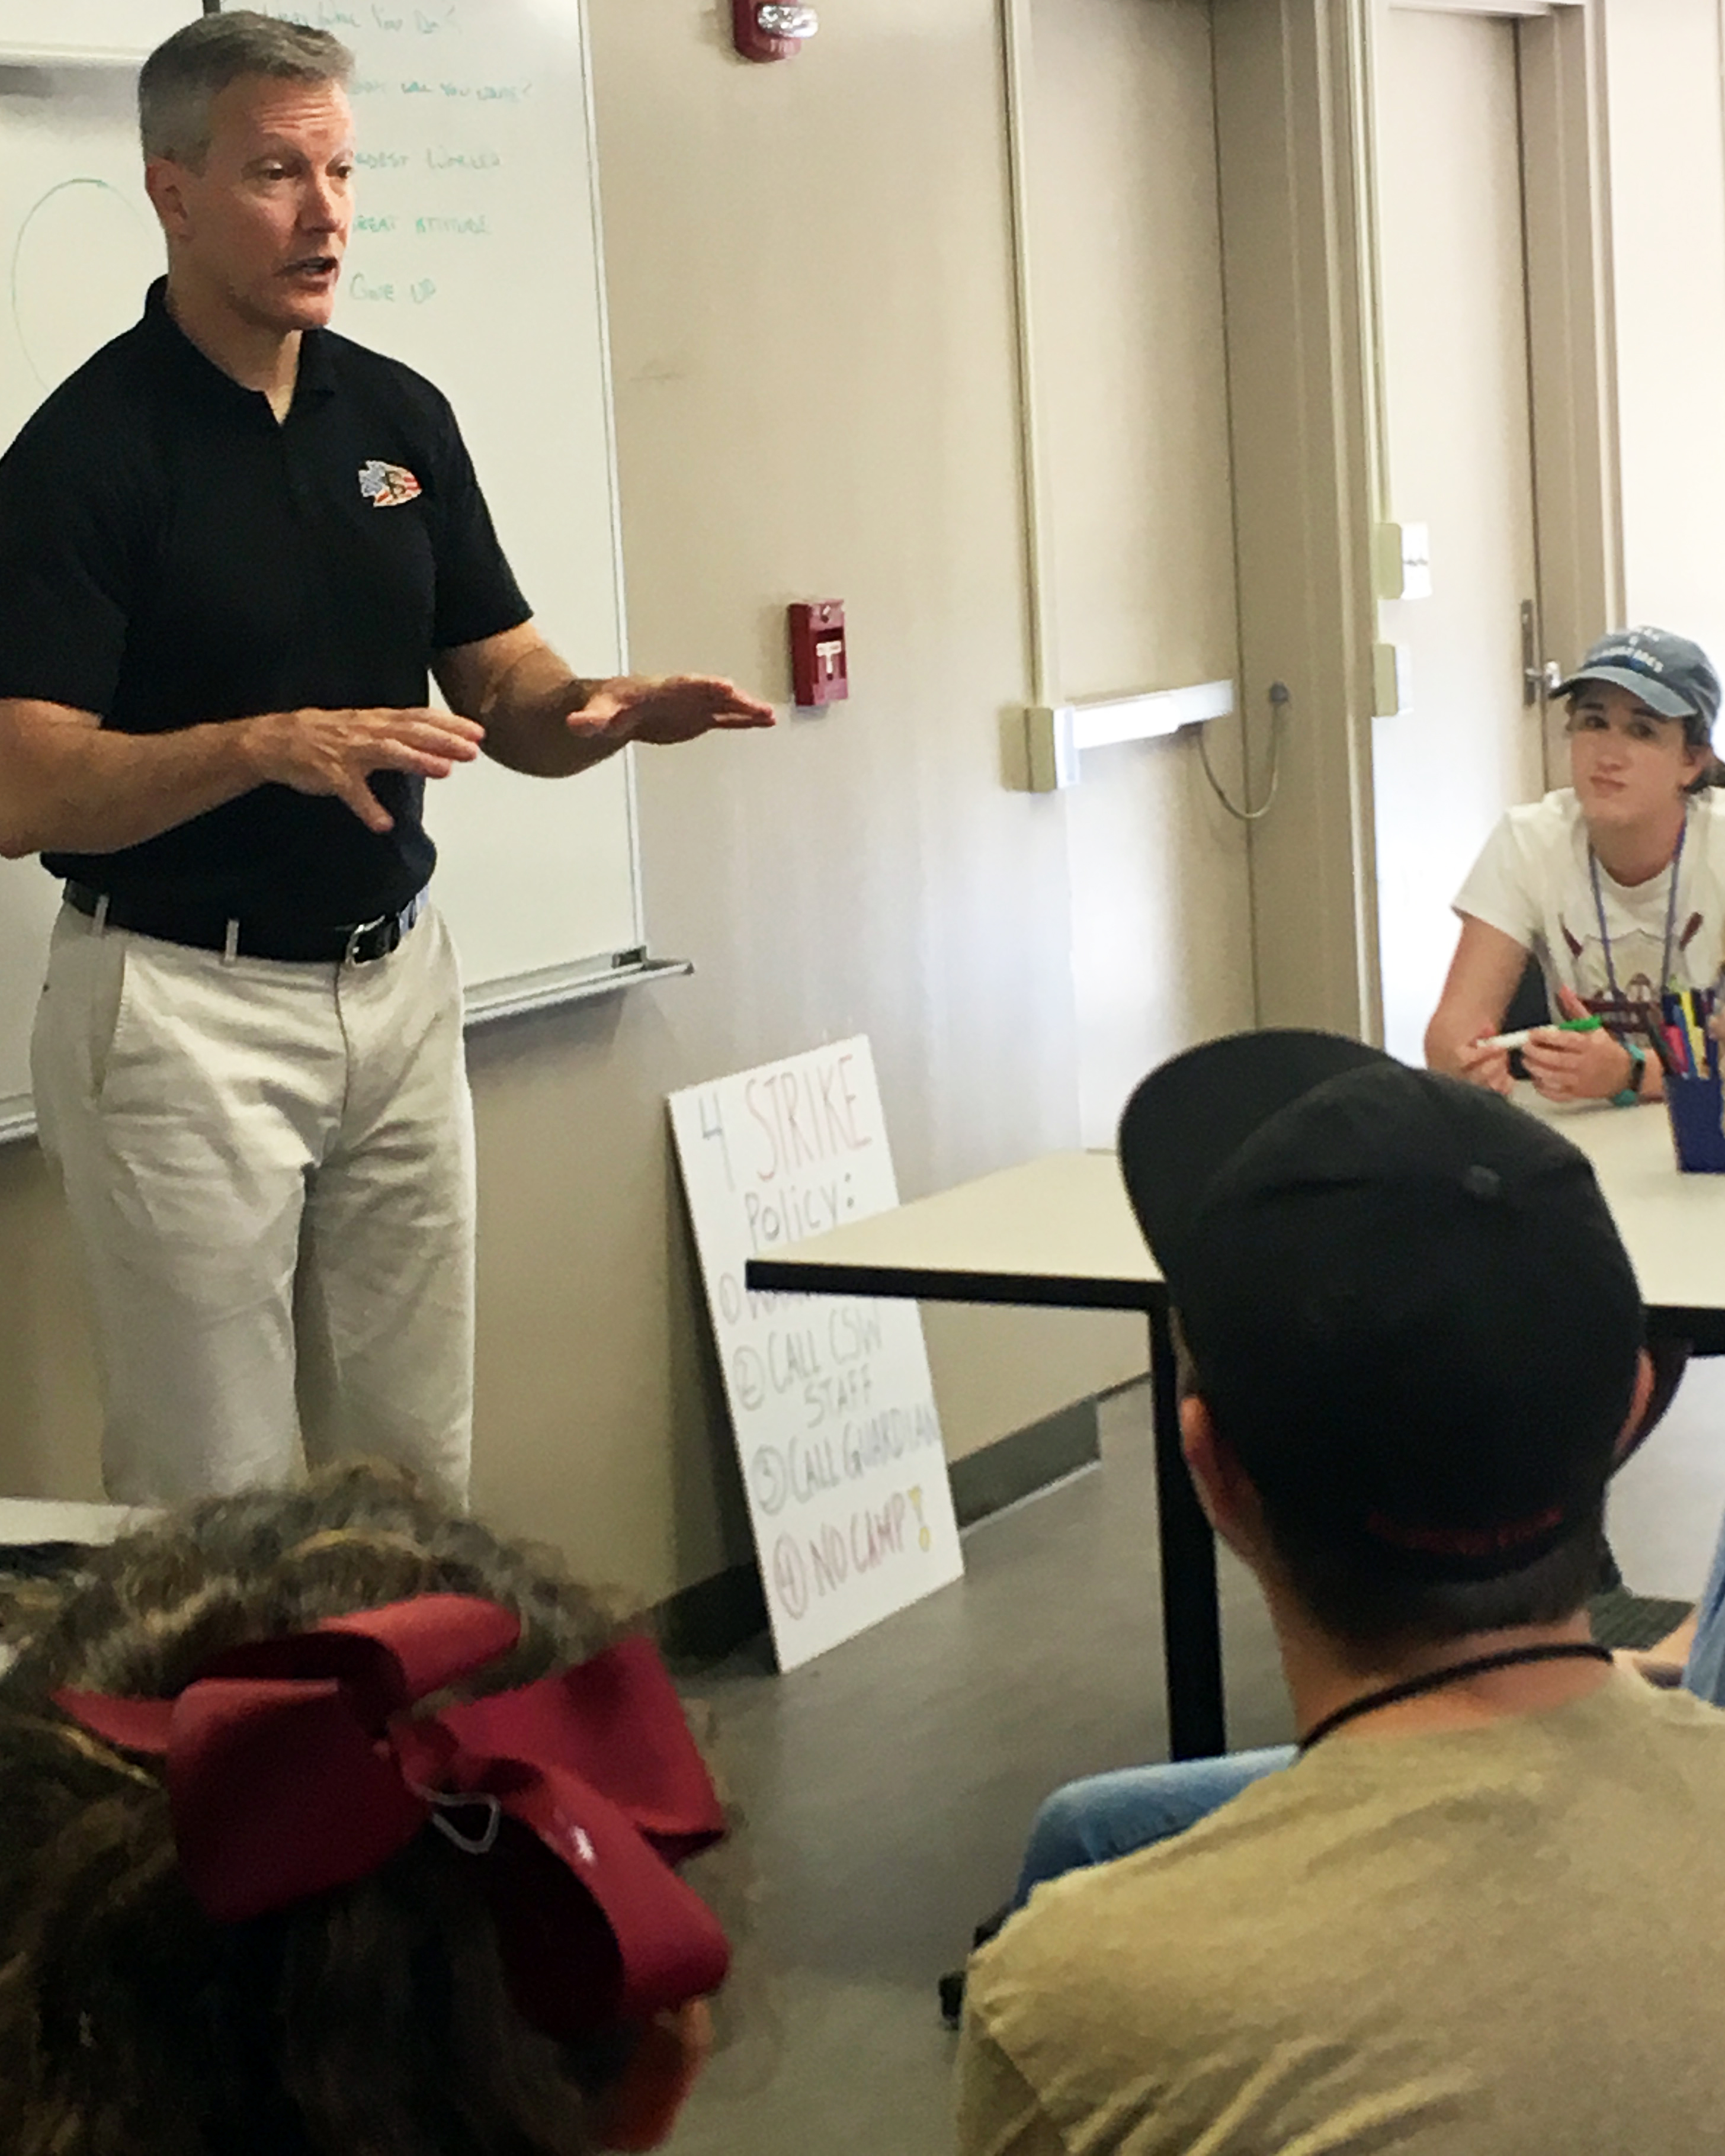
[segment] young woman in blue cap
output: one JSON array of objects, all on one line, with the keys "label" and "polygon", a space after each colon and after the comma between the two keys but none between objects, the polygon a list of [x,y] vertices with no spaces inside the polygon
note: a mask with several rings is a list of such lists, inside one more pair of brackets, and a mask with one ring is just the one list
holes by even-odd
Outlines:
[{"label": "young woman in blue cap", "polygon": [[1712,988],[1725,940],[1725,801],[1712,795],[1712,727],[1721,705],[1719,676],[1699,645],[1662,629],[1642,627],[1616,633],[1595,644],[1557,693],[1568,696],[1572,784],[1505,814],[1454,901],[1462,924],[1456,952],[1425,1042],[1429,1065],[1503,1092],[1511,1084],[1507,1050],[1487,1044],[1499,1031],[1530,954],[1540,963],[1555,1018],[1602,1017],[1604,1027],[1587,1031],[1537,1030],[1522,1052],[1538,1091],[1551,1100],[1610,1099],[1626,1106],[1660,1095],[1661,1068],[1646,1050],[1647,1029],[1666,990]]}]

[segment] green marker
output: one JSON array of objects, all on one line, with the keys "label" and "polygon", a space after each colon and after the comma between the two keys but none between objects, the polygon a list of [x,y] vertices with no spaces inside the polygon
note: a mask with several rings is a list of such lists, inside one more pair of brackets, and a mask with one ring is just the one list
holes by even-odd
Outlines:
[{"label": "green marker", "polygon": [[1585,1017],[1548,1022],[1544,1026],[1525,1029],[1491,1037],[1476,1044],[1478,1047],[1506,1050],[1523,1048],[1537,1033],[1552,1029],[1577,1032],[1602,1029],[1604,1021],[1599,1015],[1590,1014]]}]

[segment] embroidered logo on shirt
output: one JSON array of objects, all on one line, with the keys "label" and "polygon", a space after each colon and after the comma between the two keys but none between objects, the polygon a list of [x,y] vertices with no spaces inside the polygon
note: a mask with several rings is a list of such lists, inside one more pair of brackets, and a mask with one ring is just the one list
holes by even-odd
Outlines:
[{"label": "embroidered logo on shirt", "polygon": [[418,496],[422,490],[419,480],[408,469],[373,459],[360,468],[359,484],[362,495],[378,509],[404,505]]}]

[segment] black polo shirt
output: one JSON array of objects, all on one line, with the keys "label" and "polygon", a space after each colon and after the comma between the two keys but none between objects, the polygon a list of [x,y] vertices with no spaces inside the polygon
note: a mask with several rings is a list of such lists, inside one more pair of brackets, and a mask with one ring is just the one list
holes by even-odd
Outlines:
[{"label": "black polo shirt", "polygon": [[[304,333],[295,395],[286,420],[206,358],[174,325],[158,282],[138,325],[99,352],[42,405],[0,462],[0,696],[47,701],[99,714],[105,726],[138,734],[301,707],[411,707],[426,703],[432,654],[516,627],[531,613],[501,552],[450,406],[439,391],[408,367],[325,330]],[[421,819],[423,780],[382,771],[370,783],[396,821],[388,834],[371,834],[344,803],[268,783],[142,844],[105,855],[47,855],[49,870],[110,891],[311,927],[366,921],[402,906],[427,880],[436,855]]]}]

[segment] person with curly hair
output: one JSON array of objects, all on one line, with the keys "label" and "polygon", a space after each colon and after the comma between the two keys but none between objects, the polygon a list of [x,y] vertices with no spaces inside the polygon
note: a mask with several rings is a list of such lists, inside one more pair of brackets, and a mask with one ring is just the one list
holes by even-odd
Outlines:
[{"label": "person with curly hair", "polygon": [[724,1834],[724,1812],[656,1652],[547,1552],[507,1541],[386,1470],[328,1470],[302,1490],[213,1499],[142,1527],[98,1553],[34,1620],[0,1686],[0,2104],[10,2156],[563,2156],[655,2147],[667,2136],[711,2041],[707,2002],[727,1970],[725,1932],[675,1867]]}]

